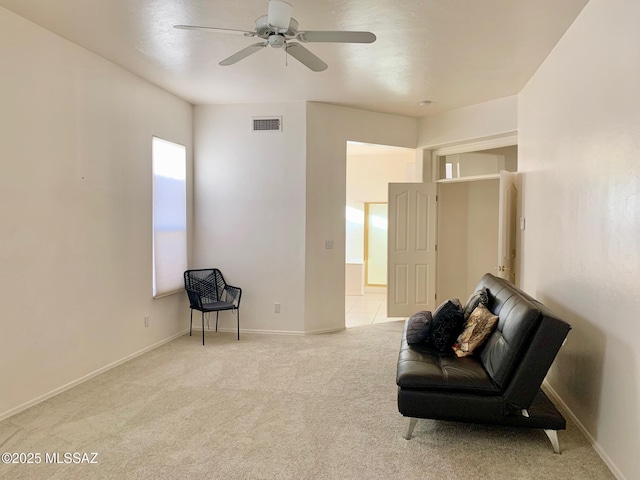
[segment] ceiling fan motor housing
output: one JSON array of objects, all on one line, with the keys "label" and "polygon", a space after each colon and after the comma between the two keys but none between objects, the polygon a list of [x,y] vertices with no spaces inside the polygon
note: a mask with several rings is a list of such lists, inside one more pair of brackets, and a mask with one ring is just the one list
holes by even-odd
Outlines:
[{"label": "ceiling fan motor housing", "polygon": [[290,20],[289,26],[288,30],[279,29],[269,25],[267,15],[264,15],[255,20],[255,31],[258,37],[266,39],[270,36],[275,34],[279,34],[284,35],[288,37],[295,37],[298,32],[298,27],[299,25],[296,19],[292,18]]}]

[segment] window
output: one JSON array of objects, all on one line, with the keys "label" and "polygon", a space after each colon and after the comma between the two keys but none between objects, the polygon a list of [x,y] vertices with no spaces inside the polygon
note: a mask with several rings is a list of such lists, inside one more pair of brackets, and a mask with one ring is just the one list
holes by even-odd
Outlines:
[{"label": "window", "polygon": [[160,297],[183,289],[183,273],[187,268],[186,194],[186,147],[153,136],[152,143],[153,203],[153,297]]}]

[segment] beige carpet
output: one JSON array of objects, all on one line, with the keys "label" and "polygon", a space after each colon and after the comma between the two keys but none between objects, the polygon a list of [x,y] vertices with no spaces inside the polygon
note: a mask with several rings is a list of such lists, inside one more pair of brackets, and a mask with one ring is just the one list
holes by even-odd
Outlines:
[{"label": "beige carpet", "polygon": [[[408,421],[397,412],[395,370],[402,326],[401,321],[354,328],[338,333],[303,337],[244,335],[239,343],[232,333],[207,334],[206,347],[201,345],[199,336],[180,338],[0,423],[0,452],[40,452],[44,457],[40,465],[0,465],[0,479],[452,479],[610,479],[614,477],[573,424],[559,435],[564,454],[556,456],[543,432],[420,420],[410,442],[402,438]],[[45,452],[98,452],[97,464],[44,464]]]}]

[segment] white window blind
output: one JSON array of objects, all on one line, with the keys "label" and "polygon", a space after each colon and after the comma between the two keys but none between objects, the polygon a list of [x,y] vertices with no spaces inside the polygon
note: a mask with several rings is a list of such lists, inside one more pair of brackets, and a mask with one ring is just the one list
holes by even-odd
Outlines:
[{"label": "white window blind", "polygon": [[153,136],[152,143],[153,203],[153,296],[157,297],[169,294],[183,289],[183,273],[187,268],[186,193],[186,147]]}]

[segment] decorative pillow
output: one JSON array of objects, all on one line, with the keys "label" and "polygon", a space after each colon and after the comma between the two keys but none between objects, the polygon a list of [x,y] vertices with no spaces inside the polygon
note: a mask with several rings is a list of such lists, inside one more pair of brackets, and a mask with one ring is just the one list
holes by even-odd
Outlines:
[{"label": "decorative pillow", "polygon": [[441,304],[432,315],[430,341],[433,347],[440,352],[444,352],[452,346],[456,338],[462,329],[464,322],[462,307],[458,299],[450,299]]},{"label": "decorative pillow", "polygon": [[474,310],[465,324],[464,329],[457,339],[453,347],[455,354],[459,357],[464,357],[472,355],[475,350],[484,343],[493,330],[499,318],[488,310],[483,304],[479,304]]},{"label": "decorative pillow", "polygon": [[411,345],[425,342],[428,339],[431,328],[432,316],[431,312],[427,311],[420,311],[410,317],[408,323],[406,335],[407,343]]},{"label": "decorative pillow", "polygon": [[482,304],[488,307],[489,303],[488,291],[487,288],[483,287],[472,294],[468,300],[464,308],[464,318],[466,322],[472,313],[479,304]]}]

